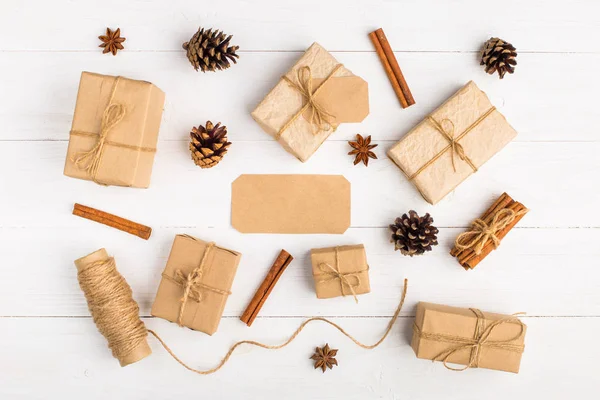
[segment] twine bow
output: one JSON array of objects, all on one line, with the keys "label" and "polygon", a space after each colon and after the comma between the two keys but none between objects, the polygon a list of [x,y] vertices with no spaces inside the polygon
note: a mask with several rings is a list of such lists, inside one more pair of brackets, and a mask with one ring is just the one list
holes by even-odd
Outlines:
[{"label": "twine bow", "polygon": [[[359,274],[368,270],[355,271],[355,272],[342,273],[339,268],[339,248],[335,247],[335,268],[328,263],[321,263],[318,265],[319,269],[325,277],[317,282],[322,283],[339,279],[342,296],[346,296],[345,285],[349,288],[353,296],[356,303],[358,303],[358,299],[356,293],[355,288],[361,286],[361,281]],[[354,278],[356,283],[352,283],[349,278]]]},{"label": "twine bow", "polygon": [[500,240],[497,236],[497,233],[513,222],[515,218],[526,213],[527,209],[517,212],[508,208],[504,208],[495,213],[489,225],[483,219],[477,219],[473,221],[471,230],[460,234],[455,241],[455,247],[460,250],[472,249],[476,255],[480,254],[486,244],[490,241],[495,249],[500,245]]},{"label": "twine bow", "polygon": [[308,122],[312,127],[312,133],[315,135],[322,131],[329,131],[332,127],[332,121],[335,117],[330,113],[320,104],[316,100],[316,96],[329,80],[342,65],[338,64],[318,87],[313,90],[313,81],[311,68],[308,66],[303,66],[297,70],[297,83],[293,81],[284,75],[282,78],[302,95],[305,100],[305,104],[279,131],[276,136],[276,139],[279,139],[285,130],[289,128],[294,121],[308,109],[310,108],[311,112]]},{"label": "twine bow", "polygon": [[[440,123],[430,116],[426,119],[436,130],[442,134],[444,138],[448,140],[449,144],[414,173],[407,178],[412,181],[415,178],[424,170],[431,165],[447,151],[450,150],[453,169],[455,173],[456,171],[455,155],[468,164],[474,172],[477,172],[477,168],[470,158],[466,154],[464,147],[460,144],[460,140],[463,138],[491,114],[491,113],[497,109],[493,106],[483,114],[460,134],[455,136],[455,125],[450,119],[446,118],[442,119]],[[451,127],[449,129],[445,129],[443,125],[445,123],[449,123]]]},{"label": "twine bow", "polygon": [[77,167],[86,171],[96,183],[96,177],[109,131],[122,120],[126,113],[125,107],[121,104],[117,103],[113,103],[114,96],[120,79],[120,77],[117,77],[113,86],[109,100],[109,103],[103,114],[101,124],[101,129],[96,143],[93,148],[88,151],[80,153],[73,161]]},{"label": "twine bow", "polygon": [[[524,332],[524,325],[518,318],[514,318],[518,313],[512,316],[494,321],[486,327],[483,313],[479,309],[470,308],[477,318],[475,330],[473,338],[466,338],[450,335],[424,332],[415,324],[413,324],[413,329],[420,338],[441,342],[456,344],[456,346],[437,355],[432,361],[442,361],[445,367],[450,370],[457,371],[463,371],[470,368],[478,368],[481,358],[482,348],[488,348],[499,349],[517,353],[522,353],[525,345],[512,343],[521,338]],[[519,333],[514,337],[503,340],[490,340],[490,337],[495,328],[506,323],[517,323],[520,327]],[[461,368],[455,368],[448,366],[449,359],[453,354],[466,349],[471,350],[468,364]]]},{"label": "twine bow", "polygon": [[173,277],[163,274],[164,277],[183,287],[183,294],[180,300],[180,305],[177,323],[179,326],[183,326],[183,317],[185,309],[189,299],[194,300],[198,302],[202,302],[202,295],[200,289],[208,290],[223,295],[230,295],[231,292],[223,290],[206,285],[201,282],[204,273],[204,269],[209,252],[213,249],[215,244],[214,242],[209,242],[207,246],[199,265],[187,275],[180,269],[177,269]]}]

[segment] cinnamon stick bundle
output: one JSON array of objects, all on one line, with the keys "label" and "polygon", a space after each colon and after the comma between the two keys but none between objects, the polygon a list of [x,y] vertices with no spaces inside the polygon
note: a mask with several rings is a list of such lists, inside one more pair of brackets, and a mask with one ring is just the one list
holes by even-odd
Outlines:
[{"label": "cinnamon stick bundle", "polygon": [[381,61],[389,80],[401,104],[402,108],[406,108],[416,103],[409,88],[392,49],[382,28],[380,28],[375,31],[370,33],[369,36]]},{"label": "cinnamon stick bundle", "polygon": [[[456,257],[461,266],[467,270],[473,269],[476,266],[497,247],[497,245],[520,220],[529,211],[524,205],[512,199],[507,193],[503,193],[482,216],[479,220],[475,221],[472,228],[468,231],[458,237],[453,248],[450,252],[452,256]],[[496,231],[492,230],[492,234],[497,238],[495,242],[491,236],[483,236],[482,227],[493,228],[495,216],[496,218],[496,224],[500,228]],[[469,242],[468,237],[464,237],[463,235],[469,235],[473,237],[478,236],[486,242],[467,243],[472,245],[465,249],[464,240],[461,240],[461,236]],[[500,217],[505,216],[504,222]],[[479,252],[476,249],[481,248]]]},{"label": "cinnamon stick bundle", "polygon": [[73,210],[73,215],[74,215],[104,224],[139,237],[143,239],[148,240],[151,234],[152,230],[150,227],[128,220],[106,212],[90,207],[75,203]]},{"label": "cinnamon stick bundle", "polygon": [[251,326],[272,290],[287,267],[292,262],[293,258],[288,252],[282,249],[264,280],[260,286],[246,309],[240,318],[240,320],[247,324],[247,326]]}]

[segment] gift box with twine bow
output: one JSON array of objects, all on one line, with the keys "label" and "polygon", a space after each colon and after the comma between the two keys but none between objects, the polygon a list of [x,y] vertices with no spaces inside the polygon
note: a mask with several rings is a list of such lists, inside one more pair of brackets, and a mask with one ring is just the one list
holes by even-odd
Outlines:
[{"label": "gift box with twine bow", "polygon": [[[526,327],[515,315],[507,315],[484,312],[474,308],[460,308],[430,303],[420,302],[417,306],[416,318],[413,327],[412,347],[418,358],[442,362],[446,368],[456,371],[463,371],[470,368],[484,368],[518,373],[524,346]],[[459,364],[463,367],[454,367],[448,364]]]},{"label": "gift box with twine bow", "polygon": [[312,271],[315,283],[316,294],[318,298],[323,299],[344,296],[352,296],[357,303],[358,301],[357,295],[370,293],[369,268],[367,262],[365,250],[363,245],[352,245],[350,246],[341,246],[311,250]]},{"label": "gift box with twine bow", "polygon": [[100,184],[142,188],[149,187],[165,98],[165,94],[152,83],[119,77],[83,72],[81,77],[64,170],[66,176],[93,181]]},{"label": "gift box with twine bow", "polygon": [[341,64],[319,44],[315,42],[267,95],[252,113],[252,116],[265,132],[272,136],[289,152],[304,163],[335,130],[340,123],[360,122],[369,114],[368,85],[366,81],[355,75]]},{"label": "gift box with twine bow", "polygon": [[408,133],[388,151],[388,156],[402,171],[429,203],[435,204],[453,190],[469,176],[476,172],[479,168],[513,139],[518,134],[508,123],[505,118],[491,103],[486,94],[471,81],[462,88]]},{"label": "gift box with twine bow", "polygon": [[210,335],[216,332],[238,267],[241,257],[240,253],[217,246],[213,242],[208,243],[188,235],[176,235],[158,290],[151,312],[152,315]]}]

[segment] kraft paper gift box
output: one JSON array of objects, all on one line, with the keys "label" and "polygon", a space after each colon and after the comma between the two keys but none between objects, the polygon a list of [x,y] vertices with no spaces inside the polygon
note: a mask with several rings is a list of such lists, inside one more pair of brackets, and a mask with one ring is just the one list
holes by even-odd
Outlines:
[{"label": "kraft paper gift box", "polygon": [[211,335],[216,332],[238,267],[242,255],[235,251],[223,248],[188,235],[176,235],[167,264],[163,272],[162,277],[151,312],[153,316],[162,318],[194,330],[198,330]]},{"label": "kraft paper gift box", "polygon": [[273,137],[289,152],[304,163],[335,130],[340,123],[360,122],[369,114],[368,91],[368,83],[355,75],[341,64],[319,44],[314,43],[266,96],[253,112],[252,116],[265,132]]},{"label": "kraft paper gift box", "polygon": [[491,103],[486,94],[471,81],[462,88],[408,133],[388,151],[388,156],[402,171],[429,203],[436,204],[511,141],[518,134],[508,123],[505,118]]},{"label": "kraft paper gift box", "polygon": [[363,245],[352,245],[315,249],[311,250],[312,273],[314,278],[317,298],[323,299],[351,295],[358,303],[357,295],[370,293],[369,268],[367,262],[365,250]]},{"label": "kraft paper gift box", "polygon": [[86,72],[82,72],[64,170],[65,176],[94,181],[99,184],[143,188],[149,187],[165,98],[165,94],[155,86],[148,82]]},{"label": "kraft paper gift box", "polygon": [[[522,356],[526,331],[526,326],[515,316],[484,312],[473,308],[460,308],[423,302],[417,304],[416,318],[413,327],[412,348],[418,358],[444,362],[448,369],[461,370],[477,367],[518,373]],[[459,368],[448,365],[447,363],[459,364],[465,366]]]}]

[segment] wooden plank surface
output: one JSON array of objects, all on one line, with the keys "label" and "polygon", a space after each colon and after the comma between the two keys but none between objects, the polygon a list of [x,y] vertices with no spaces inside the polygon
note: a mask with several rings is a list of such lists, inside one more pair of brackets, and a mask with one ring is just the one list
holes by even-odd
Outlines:
[{"label": "wooden plank surface", "polygon": [[[134,399],[195,397],[223,399],[472,399],[593,398],[597,391],[599,349],[595,344],[600,325],[600,217],[599,204],[600,142],[597,125],[597,66],[600,59],[600,4],[596,0],[483,3],[477,0],[437,1],[348,0],[284,2],[274,0],[201,2],[188,0],[31,1],[3,0],[0,6],[0,348],[0,399]],[[151,188],[144,190],[104,187],[62,176],[79,75],[84,70],[150,80],[167,94]],[[396,141],[470,79],[476,82],[519,133],[516,140],[436,206],[428,205],[384,154]],[[199,377],[181,368],[152,340],[153,356],[133,366],[121,369],[94,326],[77,283],[73,260],[105,246],[131,285],[145,323],[160,334],[185,361],[198,368],[212,367],[234,341],[247,338],[276,343],[286,338],[304,318],[315,315],[331,317],[364,342],[375,342],[395,307],[404,277],[409,279],[409,293],[405,309],[387,341],[378,350],[364,351],[324,325],[311,326],[289,347],[277,352],[241,347],[224,370],[210,377]],[[363,123],[342,125],[305,165],[290,156],[251,119],[250,112],[314,40],[330,50],[340,62],[369,82],[371,113]],[[352,226],[345,235],[241,235],[230,226],[230,183],[242,173],[319,173],[344,175],[352,184]],[[419,300],[507,313],[525,311],[528,331],[521,372],[515,375],[479,369],[456,374],[430,362],[416,359],[409,345],[412,318]],[[211,337],[148,316],[174,235],[185,232],[242,252],[243,256],[218,333]],[[504,190],[532,209],[494,253],[473,271],[466,272],[448,254],[454,238]],[[356,304],[349,298],[316,300],[309,262],[310,248],[359,243],[366,246],[372,291]],[[241,47],[239,64],[220,74],[199,74],[190,67],[180,46],[200,25],[224,29]],[[386,226],[409,208],[433,214],[441,243],[430,255],[411,259],[393,251]],[[232,146],[223,163],[210,171],[193,166],[187,148],[188,129],[209,119],[227,124]],[[402,111],[366,34],[383,26],[418,104]],[[478,64],[478,50],[490,35],[509,39],[519,50],[517,72],[501,81],[485,74]],[[250,329],[238,319],[281,247],[295,257]],[[153,234],[148,242],[70,215],[76,201],[152,226]],[[379,157],[366,168],[351,163],[347,141],[357,133],[372,134]],[[337,349],[340,366],[322,376],[308,361],[314,347],[328,343]],[[97,36],[108,26],[122,28],[126,49],[116,57],[100,55]]]}]

